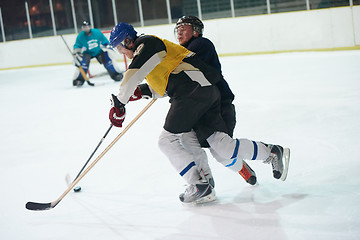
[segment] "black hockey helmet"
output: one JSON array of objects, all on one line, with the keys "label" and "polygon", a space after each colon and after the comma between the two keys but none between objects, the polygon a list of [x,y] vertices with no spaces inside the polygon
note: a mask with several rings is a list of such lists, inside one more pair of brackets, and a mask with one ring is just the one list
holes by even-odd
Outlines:
[{"label": "black hockey helmet", "polygon": [[198,18],[194,16],[182,16],[182,17],[178,19],[177,23],[176,24],[175,29],[176,31],[178,27],[185,25],[191,25],[194,31],[198,33],[201,37],[202,36],[204,28],[204,25],[202,21]]},{"label": "black hockey helmet", "polygon": [[91,27],[88,21],[84,20],[82,23],[82,30],[86,33],[88,34],[91,30]]},{"label": "black hockey helmet", "polygon": [[82,24],[82,26],[90,26],[89,22],[85,20],[84,20]]}]

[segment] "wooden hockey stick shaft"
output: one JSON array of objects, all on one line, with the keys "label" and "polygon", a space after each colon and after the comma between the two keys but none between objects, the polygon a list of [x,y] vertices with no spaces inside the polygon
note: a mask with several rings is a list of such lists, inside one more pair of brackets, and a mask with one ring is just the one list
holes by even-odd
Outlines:
[{"label": "wooden hockey stick shaft", "polygon": [[73,181],[73,182],[65,191],[59,198],[52,202],[48,203],[44,203],[28,202],[25,207],[29,210],[46,210],[54,208],[75,186],[94,166],[115,144],[130,128],[150,107],[156,100],[157,99],[152,99],[145,107],[123,130],[108,146],[90,165],[86,168],[82,174],[80,174],[78,178]]}]

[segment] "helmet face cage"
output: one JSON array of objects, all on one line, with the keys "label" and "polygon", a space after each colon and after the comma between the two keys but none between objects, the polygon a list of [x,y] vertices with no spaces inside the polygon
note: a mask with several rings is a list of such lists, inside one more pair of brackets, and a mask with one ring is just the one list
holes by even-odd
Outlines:
[{"label": "helmet face cage", "polygon": [[179,19],[176,24],[174,31],[175,34],[177,34],[177,32],[178,28],[185,25],[189,25],[192,26],[193,30],[199,34],[201,36],[202,36],[204,27],[204,25],[200,19],[194,16],[184,16],[180,18]]}]

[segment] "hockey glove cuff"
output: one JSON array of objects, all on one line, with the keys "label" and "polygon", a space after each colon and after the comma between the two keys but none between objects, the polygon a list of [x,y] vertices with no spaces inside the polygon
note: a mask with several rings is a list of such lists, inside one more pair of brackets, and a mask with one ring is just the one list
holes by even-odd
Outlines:
[{"label": "hockey glove cuff", "polygon": [[81,65],[81,61],[82,63],[83,58],[82,54],[78,52],[77,52],[72,55],[74,55],[74,59],[73,63],[76,67],[80,67]]},{"label": "hockey glove cuff", "polygon": [[120,102],[115,95],[112,94],[112,106],[113,106],[110,110],[109,117],[110,121],[114,126],[118,127],[122,127],[122,123],[124,122],[126,114],[125,107],[125,105]]}]

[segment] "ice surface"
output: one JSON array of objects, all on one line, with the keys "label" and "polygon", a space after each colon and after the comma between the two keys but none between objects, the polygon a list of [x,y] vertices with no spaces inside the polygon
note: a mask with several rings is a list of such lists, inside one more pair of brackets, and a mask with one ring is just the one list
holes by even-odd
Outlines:
[{"label": "ice surface", "polygon": [[[177,196],[185,189],[184,182],[157,147],[157,139],[162,127],[169,104],[167,99],[158,100],[78,184],[83,188],[80,193],[71,192],[52,210],[37,212],[26,210],[25,205],[27,201],[48,202],[56,200],[67,188],[65,174],[75,177],[109,127],[108,114],[111,93],[117,93],[119,83],[115,83],[107,76],[90,79],[99,86],[75,88],[70,85],[74,69],[71,65],[0,71],[1,138],[0,143],[0,184],[1,188],[0,209],[0,239],[8,240],[107,239],[161,240],[236,239],[298,240],[360,239],[360,148],[357,142],[360,138],[360,51],[338,52],[295,53],[221,58],[223,72],[236,96],[237,126],[235,132],[236,137],[281,144],[292,149],[289,174],[285,183],[272,178],[271,167],[260,162],[248,162],[257,173],[259,186],[249,186],[238,174],[230,172],[208,155],[216,183],[217,202],[201,206],[183,206]],[[127,104],[126,125],[149,101],[143,100]],[[94,158],[120,133],[121,129],[113,128],[102,144]],[[100,65],[92,64],[92,74],[105,71]]]}]

